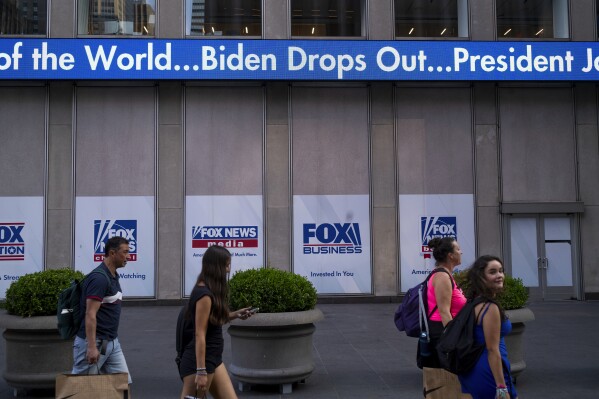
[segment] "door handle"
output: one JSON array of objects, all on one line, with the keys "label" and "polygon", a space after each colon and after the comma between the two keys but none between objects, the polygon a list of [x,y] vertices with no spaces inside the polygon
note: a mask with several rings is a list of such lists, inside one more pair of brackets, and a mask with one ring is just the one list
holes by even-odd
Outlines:
[{"label": "door handle", "polygon": [[548,269],[549,263],[549,261],[547,257],[544,258],[545,264],[544,269]]},{"label": "door handle", "polygon": [[542,269],[543,267],[543,258],[539,257],[537,259],[538,269]]}]

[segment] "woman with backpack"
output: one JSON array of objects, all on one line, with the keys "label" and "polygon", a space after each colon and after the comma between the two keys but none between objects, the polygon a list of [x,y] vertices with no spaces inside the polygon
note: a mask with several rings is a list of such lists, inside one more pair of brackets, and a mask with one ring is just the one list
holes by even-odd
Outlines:
[{"label": "woman with backpack", "polygon": [[510,332],[512,327],[510,322],[501,306],[495,301],[496,295],[503,290],[504,276],[503,262],[497,257],[489,255],[485,255],[478,258],[469,270],[467,277],[469,286],[467,294],[469,300],[480,297],[485,300],[473,308],[476,315],[476,323],[474,333],[475,342],[484,344],[485,348],[476,365],[468,372],[459,376],[463,391],[471,394],[474,399],[517,399],[517,393],[512,381],[510,373],[510,365],[504,340],[504,336]]},{"label": "woman with backpack", "polygon": [[[462,253],[458,242],[452,237],[432,238],[428,243],[428,247],[432,250],[436,266],[427,284],[427,308],[430,340],[429,344],[430,356],[422,356],[418,353],[418,366],[423,369],[424,394],[425,398],[461,398],[461,389],[457,376],[442,369],[435,348],[437,340],[441,336],[444,326],[452,320],[466,303],[466,299],[462,291],[457,285],[452,276],[455,267],[461,264],[461,257]],[[441,389],[437,388],[442,385]]]},{"label": "woman with backpack", "polygon": [[224,343],[221,326],[233,319],[239,318],[244,320],[251,316],[250,308],[241,309],[233,312],[229,312],[227,301],[228,297],[228,284],[227,279],[231,266],[231,254],[226,248],[215,245],[208,248],[202,257],[202,270],[192,291],[187,308],[186,316],[193,326],[194,337],[186,346],[180,359],[179,372],[183,382],[181,399],[188,396],[195,397],[205,397],[208,391],[215,399],[238,399],[222,358]]}]

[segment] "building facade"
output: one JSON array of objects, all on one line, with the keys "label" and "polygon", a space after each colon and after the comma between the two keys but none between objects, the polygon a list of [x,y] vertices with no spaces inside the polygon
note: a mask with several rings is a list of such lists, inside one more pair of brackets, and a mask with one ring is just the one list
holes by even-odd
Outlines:
[{"label": "building facade", "polygon": [[[39,69],[47,61],[47,75],[25,78],[17,74],[18,53],[45,40],[52,45],[95,45],[100,37],[108,45],[154,46],[155,68],[166,65],[165,41],[173,43],[173,51],[224,42],[269,48],[299,45],[322,52],[331,47],[401,44],[414,51],[414,58],[399,58],[398,65],[407,70],[418,67],[417,47],[450,49],[458,56],[478,45],[524,47],[563,54],[581,42],[593,52],[598,38],[596,0],[530,1],[537,9],[511,8],[499,0],[453,1],[448,8],[415,9],[419,2],[398,0],[310,2],[273,0],[221,2],[233,8],[216,10],[210,1],[183,0],[155,1],[48,1],[37,13],[48,28],[20,32],[15,21],[24,2],[2,0],[0,23],[0,168],[5,176],[0,187],[0,234],[2,290],[23,271],[70,266],[87,271],[101,259],[102,239],[114,233],[128,236],[137,246],[122,276],[129,299],[170,300],[185,297],[199,272],[203,247],[216,244],[231,247],[238,268],[270,265],[305,275],[315,283],[320,295],[387,299],[405,292],[433,265],[424,240],[427,235],[456,235],[465,252],[463,267],[483,253],[501,255],[508,273],[523,279],[535,299],[599,298],[599,170],[598,89],[595,77],[545,78],[526,72],[526,59],[521,60],[523,74],[504,79],[480,78],[473,72],[468,79],[320,78],[274,76],[236,79],[226,74],[187,79],[90,74],[73,78],[52,70],[53,63],[65,72],[76,62],[67,56],[38,55]],[[570,62],[568,56],[539,57],[531,55],[536,71],[562,70]],[[464,60],[463,68],[492,69],[489,59]],[[323,57],[313,62],[325,70],[350,61]],[[244,61],[247,69],[273,61],[267,58]],[[118,58],[122,69],[137,59]]]}]

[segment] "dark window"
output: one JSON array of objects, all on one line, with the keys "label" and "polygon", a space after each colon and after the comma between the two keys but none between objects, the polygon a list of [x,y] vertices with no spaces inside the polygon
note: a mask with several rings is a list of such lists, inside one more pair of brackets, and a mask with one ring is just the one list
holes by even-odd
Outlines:
[{"label": "dark window", "polygon": [[568,38],[568,5],[567,0],[497,0],[497,38],[502,39],[529,38]]},{"label": "dark window", "polygon": [[468,4],[467,0],[394,0],[395,12],[395,37],[429,37],[433,38],[452,37],[468,37]]},{"label": "dark window", "polygon": [[363,10],[363,0],[291,0],[291,32],[292,36],[336,37],[358,37],[363,36],[362,28]]},{"label": "dark window", "polygon": [[46,0],[0,0],[0,35],[46,35],[47,4]]},{"label": "dark window", "polygon": [[146,35],[153,36],[155,27],[156,17],[155,13],[156,7],[156,0],[79,0],[78,7],[78,33],[82,35]]},{"label": "dark window", "polygon": [[186,0],[186,34],[194,36],[262,36],[262,15],[261,0]]}]

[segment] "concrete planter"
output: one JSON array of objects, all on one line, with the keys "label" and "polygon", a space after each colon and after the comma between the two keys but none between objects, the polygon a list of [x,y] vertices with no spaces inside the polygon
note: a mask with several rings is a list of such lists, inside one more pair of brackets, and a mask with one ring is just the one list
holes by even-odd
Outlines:
[{"label": "concrete planter", "polygon": [[62,340],[58,333],[56,316],[41,316],[26,318],[19,316],[10,315],[4,310],[0,310],[0,328],[4,329],[3,336],[6,342],[6,368],[2,376],[7,384],[15,389],[54,389],[56,375],[71,370],[73,362],[72,355],[72,340]]},{"label": "concrete planter", "polygon": [[314,370],[312,339],[315,328],[314,323],[324,318],[323,313],[318,309],[307,311],[283,313],[259,313],[244,321],[234,320],[227,330],[231,337],[232,355],[232,362],[229,368],[230,372],[239,382],[240,392],[246,389],[252,384],[279,385],[282,393],[291,393],[293,383],[305,380]]},{"label": "concrete planter", "polygon": [[526,367],[523,340],[523,334],[525,330],[525,323],[535,320],[534,313],[528,308],[520,308],[522,309],[507,310],[506,313],[512,324],[512,332],[504,338],[506,345],[511,366],[511,373],[514,380],[523,372]]}]

